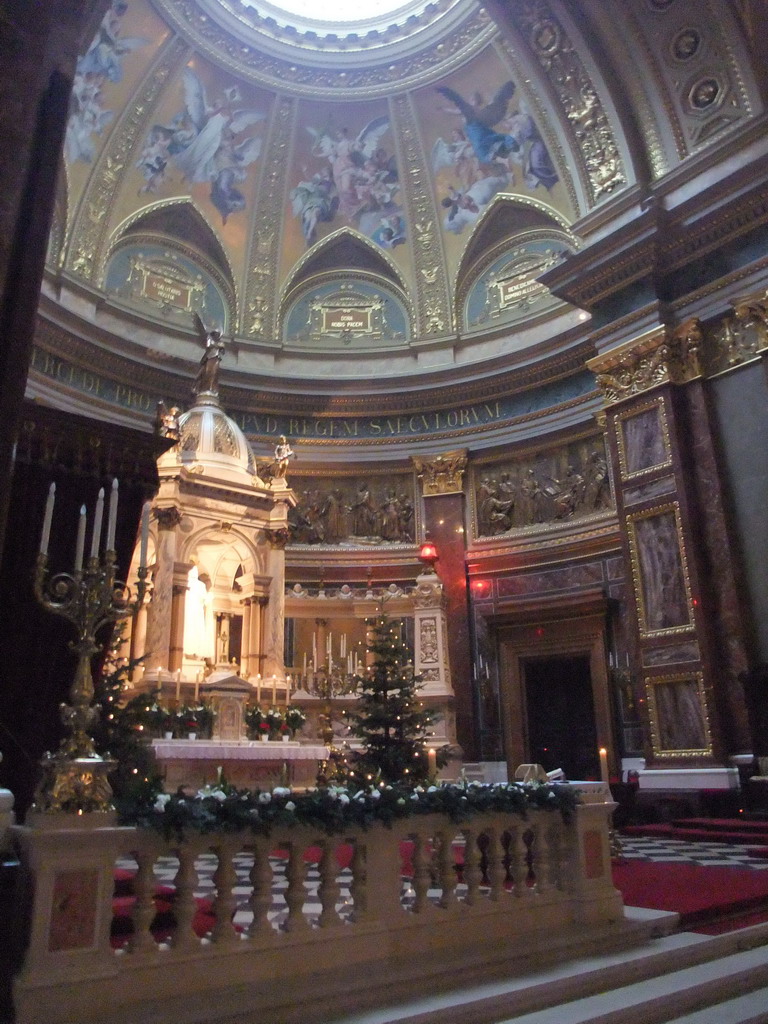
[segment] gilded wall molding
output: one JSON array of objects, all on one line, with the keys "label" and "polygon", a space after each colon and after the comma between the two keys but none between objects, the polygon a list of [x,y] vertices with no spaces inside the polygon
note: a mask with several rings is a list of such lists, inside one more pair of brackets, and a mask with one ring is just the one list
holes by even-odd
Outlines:
[{"label": "gilded wall molding", "polygon": [[626,172],[608,119],[596,89],[571,40],[546,0],[510,0],[511,16],[523,33],[531,50],[546,74],[559,100],[572,131],[575,143],[572,153],[574,161],[580,156],[581,173],[592,203],[627,183]]},{"label": "gilded wall molding", "polygon": [[400,130],[398,137],[399,158],[401,166],[409,168],[409,181],[404,190],[409,223],[412,227],[412,250],[414,261],[414,277],[417,285],[415,337],[437,338],[455,333],[455,319],[442,242],[442,235],[436,210],[426,155],[423,151],[413,109],[408,97],[400,96],[391,102]]},{"label": "gilded wall molding", "polygon": [[416,470],[418,479],[421,483],[423,497],[459,493],[463,493],[463,475],[467,466],[467,449],[441,453],[435,456],[427,457],[412,456],[412,461]]},{"label": "gilded wall molding", "polygon": [[658,328],[588,361],[587,366],[594,372],[606,405],[612,405],[666,383],[683,383],[701,375],[700,356],[703,334],[699,321],[692,319],[672,330],[666,327]]},{"label": "gilded wall molding", "polygon": [[97,284],[107,245],[109,229],[116,201],[124,182],[124,172],[134,150],[147,128],[168,80],[182,65],[190,52],[182,40],[174,38],[166,46],[155,61],[132,103],[126,107],[110,133],[109,138],[97,160],[82,198],[75,220],[66,264],[75,274]]},{"label": "gilded wall molding", "polygon": [[277,336],[279,314],[277,296],[281,235],[280,230],[284,207],[286,181],[285,176],[290,142],[293,132],[296,115],[296,101],[281,97],[277,103],[268,137],[269,149],[265,154],[256,212],[253,219],[245,298],[244,322],[240,326],[240,334],[266,340],[274,340]]},{"label": "gilded wall molding", "polygon": [[709,714],[703,676],[701,672],[678,673],[645,677],[644,682],[648,704],[652,748],[655,756],[660,758],[681,759],[696,757],[710,757],[714,754]]},{"label": "gilded wall molding", "polygon": [[707,373],[712,375],[742,364],[757,357],[768,348],[768,290],[763,291],[733,300],[733,312],[723,317],[719,324],[707,334],[706,359]]}]

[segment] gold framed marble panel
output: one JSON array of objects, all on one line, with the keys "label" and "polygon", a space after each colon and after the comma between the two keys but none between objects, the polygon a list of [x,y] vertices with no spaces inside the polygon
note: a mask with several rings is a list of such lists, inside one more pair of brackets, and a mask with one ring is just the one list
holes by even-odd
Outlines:
[{"label": "gold framed marble panel", "polygon": [[637,605],[640,637],[654,637],[693,632],[695,628],[693,600],[683,538],[679,503],[675,501],[630,514],[626,518],[630,550],[633,583]]},{"label": "gold framed marble panel", "polygon": [[648,677],[644,680],[650,718],[651,740],[654,756],[662,758],[683,758],[709,756],[713,754],[711,731],[704,689],[702,672],[694,672]]},{"label": "gold framed marble panel", "polygon": [[672,452],[664,396],[658,396],[616,416],[615,425],[619,457],[620,473],[622,480],[631,480],[648,472],[670,467],[672,463]]}]

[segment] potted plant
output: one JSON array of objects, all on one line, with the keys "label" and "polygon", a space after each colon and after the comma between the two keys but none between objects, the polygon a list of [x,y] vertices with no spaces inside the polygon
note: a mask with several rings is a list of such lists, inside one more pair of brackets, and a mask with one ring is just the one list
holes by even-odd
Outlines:
[{"label": "potted plant", "polygon": [[301,729],[306,722],[306,715],[301,708],[294,705],[287,708],[284,717],[285,724],[288,728],[292,737],[295,737],[296,733]]},{"label": "potted plant", "polygon": [[264,737],[268,738],[269,734],[269,725],[267,721],[266,716],[259,705],[255,704],[247,704],[244,710],[244,720],[249,738],[254,739]]},{"label": "potted plant", "polygon": [[278,739],[284,721],[283,716],[279,709],[271,708],[266,712],[266,717],[269,729],[269,734],[271,739]]}]

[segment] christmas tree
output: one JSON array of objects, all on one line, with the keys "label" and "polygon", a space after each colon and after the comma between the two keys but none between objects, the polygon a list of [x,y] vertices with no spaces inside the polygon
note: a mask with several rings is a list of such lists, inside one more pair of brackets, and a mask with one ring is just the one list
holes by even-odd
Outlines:
[{"label": "christmas tree", "polygon": [[124,692],[133,669],[144,659],[126,659],[119,654],[124,641],[124,624],[120,623],[115,629],[106,650],[104,661],[95,683],[95,705],[99,710],[99,717],[92,733],[96,750],[102,756],[118,762],[109,776],[115,805],[119,811],[129,808],[153,803],[158,793],[162,791],[162,780],[150,746],[146,742],[145,723],[150,706],[155,703],[156,694],[141,694],[125,703]]},{"label": "christmas tree", "polygon": [[365,785],[381,782],[414,785],[427,781],[429,770],[426,742],[434,715],[418,698],[421,680],[414,672],[407,647],[402,638],[399,624],[382,617],[375,622],[368,648],[373,657],[373,663],[367,673],[359,679],[357,690],[358,700],[355,712],[350,713],[351,733],[363,741],[363,749],[350,756],[350,782]]}]

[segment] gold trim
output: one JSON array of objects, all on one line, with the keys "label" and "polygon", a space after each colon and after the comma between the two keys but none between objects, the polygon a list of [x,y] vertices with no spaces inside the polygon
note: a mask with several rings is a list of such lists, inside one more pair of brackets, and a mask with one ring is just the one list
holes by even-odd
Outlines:
[{"label": "gold trim", "polygon": [[[646,676],[644,680],[650,723],[652,749],[655,757],[664,758],[683,758],[713,756],[712,736],[707,702],[702,672],[683,672],[660,676]],[[656,687],[662,684],[691,682],[695,681],[705,734],[706,746],[702,747],[669,748],[661,746],[661,740],[656,692]]]},{"label": "gold trim", "polygon": [[[696,633],[693,601],[687,559],[683,536],[679,501],[673,501],[638,512],[627,514],[626,521],[629,544],[633,586],[637,608],[638,629],[641,638],[658,637]],[[673,513],[685,594],[688,622],[677,625],[653,629],[648,627],[647,613],[636,532],[636,523],[641,520],[667,515]]]},{"label": "gold trim", "polygon": [[[634,406],[630,409],[617,414],[614,422],[619,458],[621,481],[630,481],[656,470],[672,467],[672,450],[664,397],[660,395],[655,398]],[[630,471],[628,467],[624,433],[624,423],[654,408],[659,412],[660,427],[664,448],[667,458],[662,462],[636,470]]]}]

